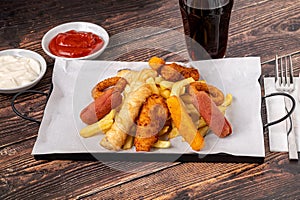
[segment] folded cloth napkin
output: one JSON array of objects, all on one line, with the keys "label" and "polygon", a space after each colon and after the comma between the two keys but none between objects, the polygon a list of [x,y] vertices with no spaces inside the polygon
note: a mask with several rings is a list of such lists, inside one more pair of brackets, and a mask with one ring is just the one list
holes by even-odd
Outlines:
[{"label": "folded cloth napkin", "polygon": [[[288,150],[287,134],[286,127],[286,120],[272,126],[268,127],[269,133],[269,144],[271,152],[287,152]],[[271,122],[283,117],[286,113],[285,109],[284,98],[283,96],[276,96],[266,99],[267,117],[267,123]],[[298,99],[298,92],[300,89],[298,84],[296,84],[295,89],[291,94],[295,99],[296,103],[295,114],[294,128],[296,136],[298,152],[300,151],[300,127],[300,112],[300,103]],[[275,77],[265,77],[264,80],[265,94],[267,95],[271,93],[278,92],[275,88]],[[299,83],[299,78],[295,78],[295,83]]]}]

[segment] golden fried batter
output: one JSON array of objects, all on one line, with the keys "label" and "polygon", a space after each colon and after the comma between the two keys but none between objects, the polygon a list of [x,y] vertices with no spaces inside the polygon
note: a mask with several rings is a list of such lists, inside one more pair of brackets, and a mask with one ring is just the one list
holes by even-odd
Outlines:
[{"label": "golden fried batter", "polygon": [[179,65],[175,63],[167,64],[165,62],[162,58],[156,57],[152,57],[148,62],[149,66],[153,69],[157,71],[165,80],[175,82],[183,79],[192,77],[195,81],[199,80],[200,76],[198,70],[194,68],[191,67],[191,68]]},{"label": "golden fried batter", "polygon": [[120,77],[110,77],[112,78],[108,78],[98,83],[92,90],[92,96],[95,100],[96,99],[102,95],[103,95],[104,90],[110,87],[114,86],[114,90],[121,92],[123,91],[127,83],[127,82],[124,78]]},{"label": "golden fried batter", "polygon": [[137,123],[138,125],[134,142],[136,149],[136,151],[150,151],[152,145],[158,141],[158,132],[162,129],[166,122],[168,117],[168,108],[163,97],[162,97],[158,95],[154,94],[149,97],[148,97],[141,110]]},{"label": "golden fried batter", "polygon": [[140,109],[148,97],[151,96],[152,92],[151,88],[149,84],[144,84],[133,91],[129,93],[129,94],[121,106],[120,111],[116,114],[114,122],[110,130],[106,133],[104,138],[101,140],[100,144],[107,149],[119,151],[124,144],[128,133],[129,135],[131,129],[134,124],[136,118],[138,117]]},{"label": "golden fried batter", "polygon": [[160,71],[161,76],[165,79],[169,81],[175,82],[186,78],[192,77],[195,81],[199,80],[200,76],[198,70],[194,68],[190,68],[182,66],[179,65],[175,63],[170,63],[172,64],[167,64],[163,66],[162,67]]},{"label": "golden fried batter", "polygon": [[151,58],[150,59],[148,62],[149,66],[153,69],[157,71],[159,71],[161,67],[165,64],[165,61],[161,58],[155,56]]}]

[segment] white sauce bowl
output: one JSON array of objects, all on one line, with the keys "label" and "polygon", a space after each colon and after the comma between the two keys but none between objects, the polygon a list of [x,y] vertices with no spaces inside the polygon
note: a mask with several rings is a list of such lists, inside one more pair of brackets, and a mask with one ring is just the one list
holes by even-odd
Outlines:
[{"label": "white sauce bowl", "polygon": [[[105,29],[98,25],[92,23],[86,22],[72,22],[63,24],[60,25],[55,27],[50,30],[43,36],[42,41],[42,47],[46,54],[55,59],[58,58],[62,58],[66,60],[70,60],[93,59],[97,58],[105,49],[107,46],[109,42],[109,36]],[[97,35],[102,38],[104,43],[102,47],[97,51],[89,55],[83,57],[73,58],[69,58],[57,56],[51,53],[49,49],[49,43],[57,34],[66,32],[71,30],[89,32],[91,32]]]},{"label": "white sauce bowl", "polygon": [[40,66],[40,72],[37,78],[33,81],[24,85],[12,88],[0,88],[0,93],[15,93],[29,89],[34,86],[41,80],[45,73],[47,67],[45,59],[39,54],[33,51],[22,49],[10,49],[6,50],[0,51],[0,56],[11,56],[22,57],[31,58],[39,62]]}]

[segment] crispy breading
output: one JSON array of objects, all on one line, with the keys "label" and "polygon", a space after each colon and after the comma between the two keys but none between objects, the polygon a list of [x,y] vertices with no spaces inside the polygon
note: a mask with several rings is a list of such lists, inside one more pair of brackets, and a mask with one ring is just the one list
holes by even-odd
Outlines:
[{"label": "crispy breading", "polygon": [[108,149],[117,151],[121,149],[125,142],[126,138],[129,133],[131,128],[134,123],[134,121],[138,116],[140,108],[148,97],[152,94],[151,88],[148,84],[144,84],[135,90],[131,92],[125,100],[120,109],[119,113],[116,114],[115,121],[111,128],[106,134],[105,136],[100,143],[102,146]]},{"label": "crispy breading", "polygon": [[179,65],[176,63],[166,64],[164,60],[161,58],[155,56],[151,58],[150,59],[148,63],[151,68],[155,70],[166,80],[174,82],[187,78],[192,77],[195,81],[199,80],[200,76],[198,70],[192,67],[187,67]]},{"label": "crispy breading", "polygon": [[96,99],[102,95],[107,88],[112,87],[114,88],[114,90],[121,92],[123,91],[127,83],[127,82],[124,78],[120,77],[111,77],[99,82],[92,90],[92,96],[95,100]]},{"label": "crispy breading", "polygon": [[156,94],[154,94],[149,97],[148,97],[141,110],[137,123],[138,125],[134,142],[136,149],[136,151],[150,151],[152,145],[156,143],[158,140],[158,135],[159,131],[163,128],[168,117],[168,109],[166,104],[164,98]]},{"label": "crispy breading", "polygon": [[166,64],[161,67],[160,72],[161,76],[166,80],[175,82],[186,78],[192,77],[195,81],[199,80],[200,76],[198,70],[194,68],[190,67],[186,67],[179,65],[175,63],[170,63],[172,64]]},{"label": "crispy breading", "polygon": [[155,56],[151,58],[150,59],[148,62],[149,66],[153,69],[157,71],[159,71],[161,67],[165,64],[165,61],[161,58]]}]

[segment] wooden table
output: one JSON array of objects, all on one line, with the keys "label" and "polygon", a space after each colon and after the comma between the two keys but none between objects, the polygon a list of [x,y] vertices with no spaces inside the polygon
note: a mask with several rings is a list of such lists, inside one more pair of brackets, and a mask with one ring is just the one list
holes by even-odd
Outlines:
[{"label": "wooden table", "polygon": [[[266,156],[263,164],[235,163],[170,163],[158,162],[144,163],[122,162],[60,161],[36,161],[31,154],[32,148],[35,142],[39,128],[38,124],[24,120],[13,113],[10,103],[13,95],[0,94],[0,199],[168,199],[300,199],[300,162],[289,162],[287,153],[275,153],[269,151],[267,135],[265,138]],[[87,21],[101,25],[108,31],[113,40],[101,58],[107,60],[136,61],[147,61],[151,56],[156,55],[171,61],[183,61],[186,54],[185,44],[177,38],[177,33],[183,34],[181,17],[177,0],[119,1],[114,0],[108,1],[58,1],[8,1],[0,1],[0,50],[15,48],[29,49],[40,53],[47,61],[48,66],[46,75],[39,84],[32,89],[49,92],[54,61],[44,53],[41,47],[42,36],[51,28],[62,23],[74,21]],[[241,0],[235,1],[231,18],[227,57],[260,56],[262,62],[271,61],[276,53],[283,55],[300,51],[300,0],[287,1],[277,0]],[[41,120],[45,103],[45,96],[28,94],[18,98],[16,105],[22,112]],[[263,75],[274,75],[274,61],[263,65],[262,70]],[[293,57],[295,69],[295,76],[299,74],[300,56],[296,53]],[[158,32],[154,29],[146,34],[137,35],[141,29],[146,27],[159,27],[162,31]],[[167,49],[159,48],[159,43],[172,45]],[[265,122],[265,108],[263,104],[262,111],[262,117]],[[125,35],[127,36],[126,40],[119,39]]]}]

